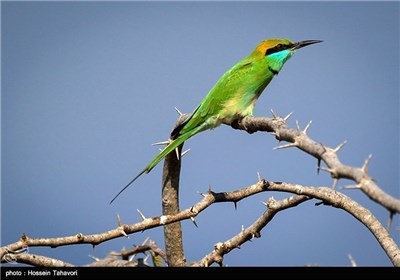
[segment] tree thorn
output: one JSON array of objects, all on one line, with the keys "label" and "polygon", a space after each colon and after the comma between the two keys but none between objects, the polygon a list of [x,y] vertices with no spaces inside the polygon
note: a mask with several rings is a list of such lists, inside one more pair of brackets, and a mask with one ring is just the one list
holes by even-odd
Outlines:
[{"label": "tree thorn", "polygon": [[320,170],[325,171],[329,173],[333,173],[333,170],[329,168],[324,167],[320,167]]},{"label": "tree thorn", "polygon": [[268,203],[261,201],[262,204],[268,208],[268,206],[269,208]]},{"label": "tree thorn", "polygon": [[331,177],[334,179],[332,188],[335,189],[337,182],[339,179],[339,177],[337,173],[334,169],[322,167],[320,167],[320,170],[322,170],[330,173]]},{"label": "tree thorn", "polygon": [[273,150],[283,149],[288,148],[295,147],[298,145],[295,143],[288,143],[290,144],[281,145],[273,148]]},{"label": "tree thorn", "polygon": [[370,154],[364,162],[363,166],[362,167],[362,171],[366,174],[368,174],[368,166],[369,162],[372,157],[372,154]]},{"label": "tree thorn", "polygon": [[143,221],[144,220],[147,218],[143,215],[143,214],[138,208],[137,211],[141,217]]},{"label": "tree thorn", "polygon": [[293,113],[294,112],[290,112],[287,116],[284,117],[284,121],[286,122],[291,116]]},{"label": "tree thorn", "polygon": [[393,215],[394,217],[395,212],[391,211],[389,217],[387,226],[387,230],[389,231],[392,225]]},{"label": "tree thorn", "polygon": [[180,160],[180,155],[178,147],[176,148],[175,149],[176,156],[178,161]]},{"label": "tree thorn", "polygon": [[352,267],[357,267],[357,264],[353,257],[352,258],[351,254],[348,254],[348,257]]},{"label": "tree thorn", "polygon": [[148,266],[150,266],[149,262],[148,261],[149,257],[150,259],[151,254],[147,254],[145,258],[143,259],[143,263]]},{"label": "tree thorn", "polygon": [[184,115],[183,114],[177,107],[174,107],[174,108],[179,115],[180,116]]},{"label": "tree thorn", "polygon": [[147,237],[142,243],[142,245],[145,245],[150,239],[150,237]]},{"label": "tree thorn", "polygon": [[307,132],[310,127],[311,127],[312,121],[311,119],[308,124],[306,126],[303,131],[303,133],[307,135]]},{"label": "tree thorn", "polygon": [[346,185],[348,186],[343,186],[342,189],[349,189],[347,190],[354,189],[361,189],[361,187],[357,185]]},{"label": "tree thorn", "polygon": [[257,176],[258,182],[261,182],[262,180],[261,176],[259,172],[257,172]]},{"label": "tree thorn", "polygon": [[169,140],[164,141],[158,142],[151,144],[152,146],[167,145],[172,141]]},{"label": "tree thorn", "polygon": [[118,226],[122,226],[123,224],[119,214],[117,214],[117,216]]},{"label": "tree thorn", "polygon": [[187,152],[188,154],[191,149],[190,148],[181,153],[181,158],[187,154]]},{"label": "tree thorn", "polygon": [[207,195],[202,192],[197,191],[197,193],[204,197],[207,197],[205,196]]},{"label": "tree thorn", "polygon": [[198,226],[196,222],[194,217],[192,216],[191,215],[190,219],[197,228],[198,228]]},{"label": "tree thorn", "polygon": [[99,261],[100,259],[94,256],[89,254],[88,256],[95,261]]},{"label": "tree thorn", "polygon": [[319,175],[319,173],[321,166],[321,160],[319,157],[317,160],[317,175]]},{"label": "tree thorn", "polygon": [[237,210],[237,201],[233,201],[235,210]]},{"label": "tree thorn", "polygon": [[268,197],[268,201],[264,204],[268,209],[276,209],[276,202],[277,202],[275,198],[272,195],[269,199]]},{"label": "tree thorn", "polygon": [[344,141],[340,144],[334,149],[333,148],[334,153],[337,153],[347,142],[347,140]]},{"label": "tree thorn", "polygon": [[277,116],[273,110],[274,109],[270,109],[271,112],[274,119],[277,119]]},{"label": "tree thorn", "polygon": [[335,190],[338,182],[340,180],[338,178],[334,178],[332,186],[332,189]]},{"label": "tree thorn", "polygon": [[313,205],[318,206],[325,204],[323,201],[319,201],[321,202],[317,202]]},{"label": "tree thorn", "polygon": [[298,131],[301,131],[300,127],[299,122],[300,121],[296,120],[296,126]]}]

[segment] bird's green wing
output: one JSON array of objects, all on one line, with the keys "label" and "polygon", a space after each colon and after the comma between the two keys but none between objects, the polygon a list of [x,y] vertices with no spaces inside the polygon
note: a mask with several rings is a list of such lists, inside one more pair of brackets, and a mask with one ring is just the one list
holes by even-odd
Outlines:
[{"label": "bird's green wing", "polygon": [[246,73],[250,71],[252,66],[252,62],[249,58],[245,58],[234,66],[223,75],[202,101],[198,107],[193,111],[192,115],[181,127],[178,135],[182,135],[202,125],[202,129],[199,132],[203,130],[213,128],[219,125],[220,123],[218,119],[220,113],[224,107],[227,101],[231,99],[240,89],[240,81],[247,76]]}]

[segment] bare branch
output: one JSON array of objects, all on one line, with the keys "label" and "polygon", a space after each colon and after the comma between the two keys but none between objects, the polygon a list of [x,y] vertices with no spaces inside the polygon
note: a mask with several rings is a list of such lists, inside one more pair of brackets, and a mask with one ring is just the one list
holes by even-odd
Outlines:
[{"label": "bare branch", "polygon": [[117,254],[124,260],[128,260],[131,255],[134,255],[140,253],[144,253],[148,251],[152,251],[158,254],[159,255],[166,261],[166,254],[153,242],[152,242],[148,244],[138,245],[131,249],[125,249],[121,250],[120,254]]},{"label": "bare branch", "polygon": [[116,254],[112,252],[106,258],[102,259],[100,259],[96,258],[95,261],[85,266],[88,267],[129,267],[148,266],[144,262],[143,258],[139,258],[132,261],[120,259],[121,258],[116,257]]},{"label": "bare branch", "polygon": [[246,228],[242,228],[240,232],[237,235],[226,241],[217,243],[214,247],[214,250],[209,254],[199,261],[189,264],[192,266],[209,266],[214,263],[218,263],[221,267],[223,264],[223,256],[228,253],[232,250],[236,248],[240,248],[242,244],[252,239],[261,237],[261,231],[273,218],[278,212],[298,205],[299,204],[310,199],[306,196],[302,195],[296,195],[280,201],[275,201],[274,199],[270,199],[267,204],[268,208],[252,225]]},{"label": "bare branch", "polygon": [[267,190],[268,182],[262,180],[256,184],[243,189],[231,192],[219,193],[209,192],[204,194],[202,199],[193,206],[173,215],[165,215],[158,217],[147,218],[140,222],[131,225],[123,224],[120,225],[116,228],[102,233],[85,235],[81,233],[71,236],[52,238],[31,238],[24,234],[21,237],[19,241],[2,247],[0,249],[0,260],[5,261],[4,256],[10,252],[16,252],[21,249],[29,247],[49,247],[53,248],[77,244],[90,244],[94,246],[104,242],[124,236],[127,234],[131,234],[160,226],[165,224],[169,224],[194,217],[214,203],[227,201],[228,202],[237,202],[247,197]]},{"label": "bare branch", "polygon": [[[203,266],[218,263],[222,266],[223,255],[229,253],[232,249],[237,248],[243,243],[254,238],[260,237],[260,231],[273,217],[276,213],[284,209],[291,207],[311,198],[322,200],[324,205],[328,205],[345,210],[365,225],[370,230],[395,266],[400,266],[400,250],[385,228],[372,214],[372,213],[348,197],[341,193],[326,187],[306,187],[299,185],[277,182],[269,182],[262,180],[256,184],[233,192],[214,193],[211,190],[204,194],[202,199],[193,206],[174,215],[162,215],[165,224],[169,224],[196,216],[205,209],[214,203],[221,202],[237,202],[249,196],[268,190],[290,192],[298,195],[281,201],[277,201],[270,199],[267,204],[268,208],[260,218],[249,227],[241,231],[238,235],[223,243],[218,243],[215,247],[214,251],[200,261],[193,264]],[[55,247],[68,245],[89,243],[95,245],[108,240],[123,236],[120,229],[121,228],[128,234],[160,226],[161,217],[156,217],[152,218],[147,218],[140,223],[129,225],[122,224],[115,229],[100,234],[88,235],[78,234],[74,236],[55,238],[30,238],[24,234],[18,242],[0,248],[1,257],[3,263],[12,254],[22,248],[37,246],[42,246]],[[29,256],[19,256],[24,254],[17,254],[16,260],[23,262],[29,262]],[[51,260],[43,259],[43,262]]]},{"label": "bare branch", "polygon": [[375,237],[391,261],[395,266],[400,266],[400,250],[395,242],[386,229],[374,216],[370,211],[345,195],[330,188],[324,187],[307,187],[284,183],[274,183],[270,182],[268,189],[276,191],[282,191],[294,193],[301,195],[305,195],[322,200],[326,204],[330,205],[337,208],[343,209],[365,225]]},{"label": "bare branch", "polygon": [[[165,223],[167,220],[167,216],[178,214],[180,210],[179,205],[179,187],[181,163],[180,157],[184,143],[183,143],[175,149],[176,157],[171,153],[165,157],[163,169],[162,182],[162,207],[164,230],[164,240],[166,255],[166,260],[169,266],[183,266],[186,264],[186,260],[184,256],[182,232],[182,228],[180,222],[173,223],[169,224]],[[174,137],[174,132],[176,128],[181,126],[186,120],[186,115],[181,113],[171,133],[170,138]]]},{"label": "bare branch", "polygon": [[289,128],[285,122],[284,118],[278,117],[273,112],[273,118],[245,117],[238,122],[233,128],[247,131],[253,133],[259,131],[263,131],[271,133],[275,136],[277,140],[289,142],[290,144],[280,146],[280,148],[292,147],[294,146],[307,153],[324,162],[327,166],[326,170],[331,173],[331,176],[335,179],[345,178],[355,181],[362,191],[372,200],[383,206],[391,213],[400,213],[400,200],[393,197],[383,191],[367,173],[368,158],[363,167],[359,168],[352,167],[342,164],[338,158],[337,153],[343,145],[342,144],[335,148],[330,148],[313,140],[303,131]]},{"label": "bare branch", "polygon": [[242,230],[239,234],[225,242],[216,243],[214,250],[200,261],[190,264],[196,266],[208,266],[214,263],[222,264],[223,256],[235,248],[239,248],[241,244],[255,237],[259,237],[261,229],[270,221],[277,212],[296,205],[311,198],[322,200],[321,204],[328,205],[345,210],[347,212],[364,224],[371,232],[377,240],[391,261],[395,266],[400,266],[400,250],[384,226],[375,218],[371,212],[348,197],[341,193],[326,187],[307,187],[299,185],[277,182],[269,182],[268,190],[275,191],[281,191],[294,193],[298,195],[281,201],[276,201],[271,198],[268,202],[268,210],[254,223],[249,228]]},{"label": "bare branch", "polygon": [[16,263],[20,263],[27,264],[39,267],[70,267],[75,266],[71,264],[63,261],[52,258],[51,258],[44,256],[32,254],[26,253],[28,254],[11,254],[7,257],[11,257]]}]

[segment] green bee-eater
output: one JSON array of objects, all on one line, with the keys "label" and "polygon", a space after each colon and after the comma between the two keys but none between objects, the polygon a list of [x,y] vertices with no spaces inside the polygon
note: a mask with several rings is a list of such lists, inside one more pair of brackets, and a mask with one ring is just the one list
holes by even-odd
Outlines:
[{"label": "green bee-eater", "polygon": [[217,82],[187,120],[178,126],[172,131],[169,143],[138,175],[134,178],[111,200],[110,204],[129,186],[140,176],[144,173],[148,173],[163,159],[185,141],[199,132],[219,126],[222,122],[227,123],[231,123],[244,117],[253,115],[253,110],[257,100],[265,88],[270,83],[274,76],[278,74],[287,60],[293,55],[296,50],[305,46],[321,42],[320,40],[308,40],[297,42],[293,42],[286,39],[270,39],[260,42],[253,52],[241,60],[224,74]]}]

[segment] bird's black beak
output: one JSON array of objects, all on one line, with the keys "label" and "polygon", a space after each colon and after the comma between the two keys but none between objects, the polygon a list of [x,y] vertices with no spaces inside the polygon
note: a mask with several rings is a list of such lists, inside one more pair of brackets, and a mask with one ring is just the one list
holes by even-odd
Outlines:
[{"label": "bird's black beak", "polygon": [[324,42],[321,40],[304,40],[306,41],[302,41],[294,43],[290,48],[290,49],[295,50],[299,49],[306,46],[317,43]]}]

